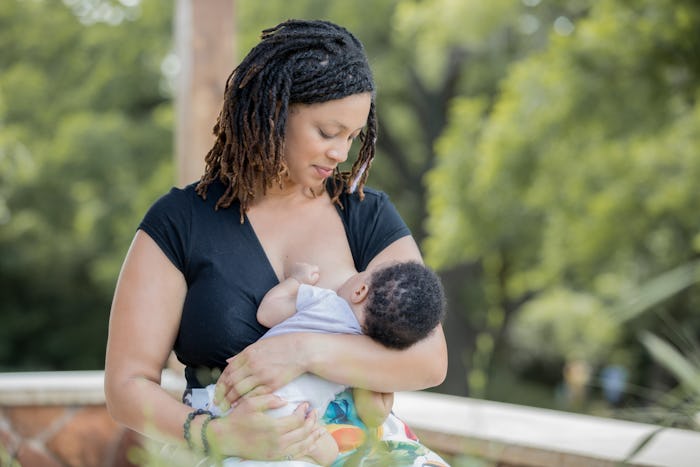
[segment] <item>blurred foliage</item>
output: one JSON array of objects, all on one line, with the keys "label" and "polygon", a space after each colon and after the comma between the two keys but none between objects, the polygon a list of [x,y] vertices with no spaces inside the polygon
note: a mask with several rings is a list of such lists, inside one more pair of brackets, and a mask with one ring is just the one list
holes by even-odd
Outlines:
[{"label": "blurred foliage", "polygon": [[[484,289],[483,303],[470,303],[469,314],[496,318],[476,332],[497,339],[509,336],[488,349],[491,357],[525,375],[529,367],[516,365],[520,358],[535,351],[558,355],[559,361],[547,366],[554,375],[577,347],[593,365],[614,354],[637,371],[637,384],[654,385],[649,363],[635,340],[635,331],[655,324],[653,315],[640,315],[611,334],[610,315],[622,298],[632,295],[649,279],[698,256],[700,232],[695,211],[700,201],[700,192],[693,187],[700,174],[700,109],[696,103],[700,90],[700,6],[695,1],[547,2],[562,9],[548,29],[547,45],[511,63],[498,81],[498,93],[465,93],[452,101],[449,125],[438,142],[438,164],[428,177],[430,214],[426,255],[431,263],[445,268],[463,262],[476,262],[481,272],[477,286]],[[687,328],[698,330],[698,290],[695,286],[663,304]],[[477,345],[468,371],[489,373],[490,367],[477,361],[480,351]],[[488,396],[486,383],[471,388]],[[529,2],[533,15],[544,3]]]},{"label": "blurred foliage", "polygon": [[[651,279],[699,257],[700,234],[694,208],[699,205],[700,147],[700,5],[693,0],[551,0],[494,1],[462,0],[297,0],[235,1],[238,57],[256,44],[261,30],[291,17],[326,18],[348,27],[363,40],[376,75],[381,134],[369,184],[389,193],[418,239],[429,263],[441,271],[451,307],[445,327],[450,351],[450,371],[442,392],[553,406],[553,394],[568,360],[585,361],[595,370],[609,363],[626,366],[635,385],[657,391],[674,385],[674,375],[664,372],[638,341],[638,332],[655,328],[664,312],[696,337],[700,324],[700,295],[695,284],[660,282],[655,284],[679,292],[655,302]],[[152,201],[172,184],[172,77],[178,61],[171,52],[173,3],[163,0],[11,0],[0,5],[0,315],[0,369],[77,369],[102,367],[109,305],[119,266],[140,218]],[[637,313],[634,305],[622,303],[629,297],[653,301],[652,312]]]},{"label": "blurred foliage", "polygon": [[[651,330],[642,329],[637,333],[637,337],[650,357],[664,370],[671,379],[667,385],[655,391],[642,388],[646,404],[639,406],[624,407],[615,411],[616,415],[659,425],[663,427],[676,427],[688,429],[700,430],[700,339],[697,334],[697,328],[686,326],[658,305],[681,293],[686,289],[700,283],[700,260],[696,260],[682,265],[656,277],[645,284],[641,293],[637,293],[623,300],[614,316],[622,326],[644,314],[655,314],[658,318],[658,324]],[[650,436],[648,440],[643,440],[645,444],[654,436]],[[643,447],[641,442],[639,448]]]},{"label": "blurred foliage", "polygon": [[170,47],[171,1],[143,2],[83,2],[7,1],[0,4],[0,202],[0,369],[69,369],[102,368],[109,306],[119,267],[140,217],[156,196],[172,183],[172,114],[170,92],[159,68]]},{"label": "blurred foliage", "polygon": [[[582,360],[592,363],[605,362],[618,339],[620,328],[601,302],[596,300],[595,296],[564,289],[548,291],[525,303],[513,321],[511,337],[520,352],[512,357],[523,365],[532,360],[558,363],[562,358],[569,361]],[[563,310],[567,312],[566,319],[559,318]]]}]

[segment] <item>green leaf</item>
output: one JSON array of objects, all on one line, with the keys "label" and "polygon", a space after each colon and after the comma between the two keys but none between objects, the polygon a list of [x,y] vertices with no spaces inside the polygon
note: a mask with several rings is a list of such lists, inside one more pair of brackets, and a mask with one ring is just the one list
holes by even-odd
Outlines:
[{"label": "green leaf", "polygon": [[615,314],[615,318],[622,322],[627,321],[638,316],[642,313],[672,296],[684,289],[700,281],[700,261],[696,261],[691,263],[680,266],[660,275],[642,286],[635,294],[633,298],[623,304]]},{"label": "green leaf", "polygon": [[647,331],[643,331],[639,337],[645,347],[656,361],[673,374],[674,377],[683,385],[696,394],[700,394],[700,367],[694,365],[670,344],[651,333]]}]

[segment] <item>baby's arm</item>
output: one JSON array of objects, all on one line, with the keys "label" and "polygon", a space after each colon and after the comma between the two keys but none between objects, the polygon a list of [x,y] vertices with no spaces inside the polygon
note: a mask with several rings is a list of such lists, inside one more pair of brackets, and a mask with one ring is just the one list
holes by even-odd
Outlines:
[{"label": "baby's arm", "polygon": [[378,392],[360,388],[353,388],[353,395],[357,412],[360,418],[368,427],[373,428],[377,427],[383,423],[391,411],[393,406],[394,394],[390,393]]},{"label": "baby's arm", "polygon": [[301,283],[312,285],[316,283],[319,277],[318,266],[312,265],[305,263],[294,263],[286,274],[286,278],[266,293],[258,308],[257,315],[258,322],[269,328],[279,323],[292,316],[296,310],[296,299],[299,286]]}]

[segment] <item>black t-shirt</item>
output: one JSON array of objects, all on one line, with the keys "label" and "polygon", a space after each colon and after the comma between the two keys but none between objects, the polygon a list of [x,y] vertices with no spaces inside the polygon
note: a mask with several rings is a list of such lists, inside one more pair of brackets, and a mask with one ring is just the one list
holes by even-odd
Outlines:
[{"label": "black t-shirt", "polygon": [[[139,227],[153,239],[177,268],[183,273],[188,287],[178,333],[174,347],[178,359],[187,366],[186,375],[189,387],[198,387],[209,383],[198,369],[225,368],[226,360],[257,340],[268,329],[257,322],[256,315],[258,305],[267,291],[279,282],[247,218],[241,225],[239,203],[234,203],[228,208],[215,211],[214,206],[225,189],[221,183],[214,183],[209,187],[206,201],[195,193],[195,183],[182,189],[173,188],[150,208]],[[343,209],[337,209],[344,226],[356,269],[362,272],[377,254],[394,241],[411,234],[386,194],[369,188],[364,188],[365,198],[361,202],[357,194],[343,194],[340,199]]]}]

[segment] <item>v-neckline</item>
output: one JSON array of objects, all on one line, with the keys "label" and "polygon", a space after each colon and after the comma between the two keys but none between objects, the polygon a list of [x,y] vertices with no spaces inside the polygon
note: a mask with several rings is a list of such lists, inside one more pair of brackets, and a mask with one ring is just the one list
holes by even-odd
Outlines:
[{"label": "v-neckline", "polygon": [[[264,259],[266,267],[271,276],[275,279],[275,285],[280,283],[285,278],[279,276],[275,270],[260,238],[246,211],[244,214],[244,224],[247,228],[252,238],[254,239],[260,254]],[[353,263],[353,267],[356,267],[357,261],[356,263],[355,253],[353,250],[348,226],[343,215],[343,209],[336,203],[332,203],[335,211],[343,227],[343,229]]]},{"label": "v-neckline", "polygon": [[244,224],[247,228],[252,238],[254,239],[260,254],[264,259],[267,269],[271,276],[275,278],[275,285],[279,284],[283,278],[280,278],[272,265],[272,263],[250,219],[249,218],[247,213],[244,213]]}]

